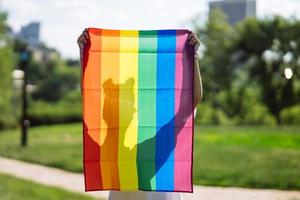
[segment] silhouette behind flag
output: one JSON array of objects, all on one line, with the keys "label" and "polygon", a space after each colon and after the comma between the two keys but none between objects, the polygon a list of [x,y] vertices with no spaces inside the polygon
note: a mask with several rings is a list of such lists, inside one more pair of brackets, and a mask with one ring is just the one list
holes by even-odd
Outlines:
[{"label": "silhouette behind flag", "polygon": [[129,191],[142,190],[149,191],[192,192],[193,130],[194,126],[193,115],[193,81],[194,48],[186,43],[189,30],[156,30],[152,31],[122,30],[113,30],[89,28],[90,41],[85,47],[82,83],[83,93],[83,113],[84,165],[85,185],[86,191],[103,190],[114,190]]}]

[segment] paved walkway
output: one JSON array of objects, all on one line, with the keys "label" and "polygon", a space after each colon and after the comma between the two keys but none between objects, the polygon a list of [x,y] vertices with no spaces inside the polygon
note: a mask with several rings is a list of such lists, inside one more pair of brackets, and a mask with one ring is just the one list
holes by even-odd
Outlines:
[{"label": "paved walkway", "polygon": [[[29,180],[46,185],[59,187],[70,191],[82,193],[107,200],[108,192],[84,192],[84,185],[83,178],[82,174],[71,173],[61,170],[43,166],[10,159],[0,157],[0,173],[12,175],[20,178]],[[296,191],[286,191],[274,190],[254,189],[230,188],[212,187],[198,186],[194,186],[194,194],[182,194],[184,200],[300,200],[300,192]]]}]

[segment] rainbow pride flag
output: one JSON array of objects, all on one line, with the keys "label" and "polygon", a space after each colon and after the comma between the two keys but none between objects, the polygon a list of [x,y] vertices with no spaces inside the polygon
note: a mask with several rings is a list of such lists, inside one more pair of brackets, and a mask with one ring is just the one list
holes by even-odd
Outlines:
[{"label": "rainbow pride flag", "polygon": [[82,72],[83,118],[84,158],[84,165],[85,187],[86,191],[105,190],[135,191],[140,190],[149,191],[192,192],[193,130],[194,124],[193,117],[194,47],[188,44],[187,39],[190,31],[186,30],[113,30],[88,28],[90,40],[84,49],[84,58]]}]

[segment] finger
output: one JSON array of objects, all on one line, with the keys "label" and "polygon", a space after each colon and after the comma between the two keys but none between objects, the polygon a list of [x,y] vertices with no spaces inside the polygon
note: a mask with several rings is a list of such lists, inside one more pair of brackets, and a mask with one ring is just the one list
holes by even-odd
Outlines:
[{"label": "finger", "polygon": [[85,42],[85,37],[83,33],[82,33],[80,37],[80,41],[83,42]]},{"label": "finger", "polygon": [[192,43],[192,46],[196,46],[194,45],[196,44],[194,40]]},{"label": "finger", "polygon": [[84,43],[88,42],[87,41],[83,34],[82,34],[80,38],[80,41]]},{"label": "finger", "polygon": [[81,32],[84,33],[88,33],[88,29],[86,28]]},{"label": "finger", "polygon": [[82,36],[78,37],[77,42],[79,44],[83,43],[82,42],[82,38],[80,37]]},{"label": "finger", "polygon": [[83,31],[83,35],[84,35],[86,39],[89,39],[89,35],[87,31],[85,31],[87,30]]},{"label": "finger", "polygon": [[195,34],[192,36],[196,39],[194,40],[199,40],[196,34]]},{"label": "finger", "polygon": [[88,33],[84,32],[83,35],[85,40],[86,38],[86,40],[90,38],[89,37]]},{"label": "finger", "polygon": [[191,32],[188,37],[188,39],[192,39],[190,38],[194,37],[194,33],[192,32]]},{"label": "finger", "polygon": [[192,36],[189,40],[189,44],[191,45],[193,41],[193,37]]},{"label": "finger", "polygon": [[198,44],[198,40],[196,38],[194,41],[194,46]]},{"label": "finger", "polygon": [[84,44],[79,38],[77,41],[78,46],[81,48],[82,48]]},{"label": "finger", "polygon": [[193,37],[190,41],[190,45],[193,45],[195,43],[195,39]]}]

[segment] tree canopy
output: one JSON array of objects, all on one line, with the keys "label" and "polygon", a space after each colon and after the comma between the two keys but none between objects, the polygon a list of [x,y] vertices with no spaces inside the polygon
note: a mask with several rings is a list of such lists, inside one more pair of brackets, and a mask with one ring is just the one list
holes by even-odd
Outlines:
[{"label": "tree canopy", "polygon": [[[285,109],[292,106],[299,105],[300,101],[300,84],[299,80],[300,62],[300,40],[297,35],[300,31],[300,21],[296,19],[286,19],[279,16],[275,16],[263,19],[249,18],[232,27],[227,23],[226,18],[219,9],[211,12],[207,24],[203,27],[196,26],[196,31],[202,41],[204,48],[204,55],[200,62],[200,66],[203,79],[204,90],[206,94],[204,101],[208,102],[213,108],[222,110],[227,117],[239,119],[241,123],[246,122],[255,106],[259,106],[260,112],[265,112],[267,117],[269,112],[275,119],[277,124],[281,124],[281,117],[280,113]],[[291,77],[287,77],[285,71],[289,71]]]}]

